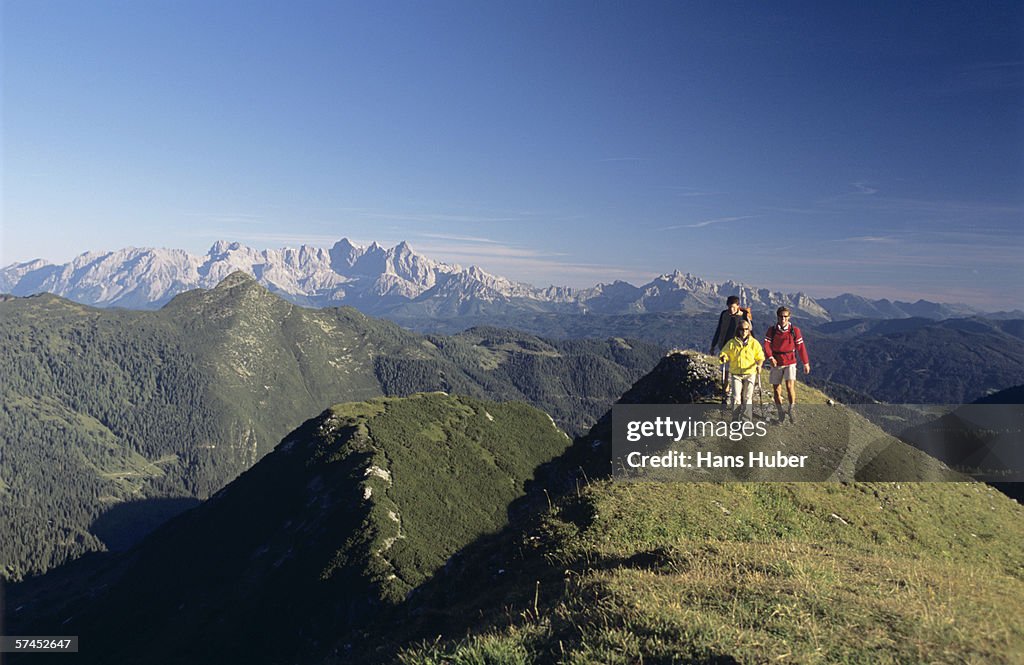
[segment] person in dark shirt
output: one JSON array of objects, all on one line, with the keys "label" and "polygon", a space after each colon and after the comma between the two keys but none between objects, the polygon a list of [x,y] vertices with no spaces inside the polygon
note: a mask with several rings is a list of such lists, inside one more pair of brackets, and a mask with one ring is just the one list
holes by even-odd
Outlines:
[{"label": "person in dark shirt", "polygon": [[[727,308],[721,312],[718,325],[710,347],[709,355],[717,355],[728,342],[735,337],[739,322],[744,321],[751,323],[750,310],[740,307],[739,296],[733,295],[727,298]],[[727,399],[731,392],[731,382],[727,369],[723,377],[724,391]]]},{"label": "person in dark shirt", "polygon": [[750,321],[749,311],[740,307],[738,296],[733,295],[727,298],[727,308],[721,312],[718,325],[709,351],[709,355],[717,355],[728,341],[735,337],[738,323],[743,320]]}]

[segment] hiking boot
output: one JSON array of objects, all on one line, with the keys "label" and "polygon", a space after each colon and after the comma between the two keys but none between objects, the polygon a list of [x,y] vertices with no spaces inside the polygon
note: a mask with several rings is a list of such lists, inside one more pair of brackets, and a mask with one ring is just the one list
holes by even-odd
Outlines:
[{"label": "hiking boot", "polygon": [[784,424],[786,417],[786,413],[784,409],[781,404],[776,405],[777,411],[777,424]]},{"label": "hiking boot", "polygon": [[795,408],[795,404],[791,404],[789,407],[788,416],[790,423],[796,424]]}]

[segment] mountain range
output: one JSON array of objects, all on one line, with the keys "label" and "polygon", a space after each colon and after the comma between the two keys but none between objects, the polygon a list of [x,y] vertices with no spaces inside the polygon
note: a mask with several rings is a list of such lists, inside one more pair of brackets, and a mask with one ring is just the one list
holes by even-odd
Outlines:
[{"label": "mountain range", "polygon": [[726,297],[735,294],[755,310],[770,312],[784,304],[798,317],[814,322],[854,318],[900,318],[918,316],[937,319],[976,314],[980,312],[964,305],[865,299],[851,294],[816,300],[803,293],[783,293],[730,281],[716,283],[679,271],[661,275],[639,287],[620,280],[583,289],[553,286],[540,288],[493,275],[475,266],[467,268],[435,261],[414,252],[406,241],[388,249],[374,243],[365,248],[342,238],[330,248],[303,246],[298,249],[258,250],[233,242],[217,241],[204,256],[196,256],[182,250],[139,248],[81,254],[63,266],[39,260],[13,264],[0,269],[0,292],[23,296],[46,291],[88,305],[149,309],[161,307],[177,294],[196,288],[211,288],[234,271],[246,271],[269,290],[294,303],[312,307],[350,305],[367,314],[403,322],[426,318],[521,316],[542,313],[610,316],[647,313],[720,312]]},{"label": "mountain range", "polygon": [[[0,521],[9,537],[0,544],[0,576],[11,579],[42,571],[90,551],[126,548],[158,524],[213,493],[266,454],[280,437],[318,408],[340,401],[437,389],[482,398],[523,400],[545,410],[572,436],[590,426],[613,399],[656,361],[669,344],[703,348],[715,318],[697,314],[639,314],[601,317],[540,314],[524,319],[556,338],[572,335],[565,322],[591,323],[578,333],[603,339],[560,340],[491,327],[477,327],[452,335],[416,335],[385,321],[371,319],[351,308],[303,309],[272,294],[240,270],[211,290],[182,293],[158,311],[92,308],[50,294],[0,298],[0,372],[6,378],[0,387],[0,497]],[[848,402],[963,403],[1023,382],[1022,321],[909,319],[876,321],[853,320],[819,324],[810,338],[814,372],[802,378]],[[657,342],[628,341],[616,333],[623,332]]]},{"label": "mountain range", "polygon": [[[556,340],[493,327],[477,327],[452,335],[417,335],[348,307],[311,309],[296,306],[269,292],[240,270],[210,290],[183,292],[157,312],[88,307],[50,294],[0,299],[0,375],[0,497],[0,521],[7,536],[0,545],[0,576],[11,579],[46,570],[90,551],[126,548],[158,524],[207,497],[265,455],[279,438],[314,411],[334,402],[434,390],[492,399],[522,400],[547,411],[572,436],[592,425],[609,403],[661,357],[663,346],[616,336],[615,328],[667,343],[669,339],[694,339],[688,346],[703,348],[714,321],[706,315],[640,314],[598,318],[576,315],[595,324],[584,333],[605,339]],[[819,325],[811,339],[814,373],[802,378],[848,402],[963,403],[1022,382],[1024,328],[1019,321],[913,319],[880,321],[853,320]],[[568,318],[545,314],[530,321]]]},{"label": "mountain range", "polygon": [[45,570],[90,551],[126,548],[159,522],[209,496],[267,454],[288,431],[332,403],[440,390],[473,397],[526,402],[542,408],[570,435],[585,431],[624,390],[663,355],[656,345],[622,339],[550,341],[513,331],[477,327],[454,336],[419,336],[389,322],[370,318],[349,307],[309,309],[294,305],[269,292],[248,275],[236,271],[211,290],[182,293],[158,311],[91,308],[50,294],[0,301],[0,488],[0,577],[12,579]]}]

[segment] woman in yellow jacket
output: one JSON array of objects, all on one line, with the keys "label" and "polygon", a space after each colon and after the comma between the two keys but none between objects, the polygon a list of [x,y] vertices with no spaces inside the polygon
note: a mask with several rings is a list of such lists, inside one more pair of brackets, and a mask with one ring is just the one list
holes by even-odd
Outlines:
[{"label": "woman in yellow jacket", "polygon": [[737,407],[741,405],[747,405],[747,418],[751,417],[754,382],[757,378],[758,372],[766,359],[762,345],[751,336],[751,322],[743,320],[737,325],[736,336],[728,341],[723,348],[719,356],[720,362],[729,362],[729,370],[732,382],[730,400],[730,405]]}]

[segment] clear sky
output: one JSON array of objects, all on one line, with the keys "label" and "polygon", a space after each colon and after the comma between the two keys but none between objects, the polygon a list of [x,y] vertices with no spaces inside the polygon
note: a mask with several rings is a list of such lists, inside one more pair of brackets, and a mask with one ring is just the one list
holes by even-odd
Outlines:
[{"label": "clear sky", "polygon": [[1017,2],[479,2],[262,2],[170,0],[2,0],[3,222],[0,265],[39,257],[62,263],[80,252],[134,246],[175,247],[202,254],[219,238],[260,247],[329,245],[344,235],[360,243],[408,241],[420,253],[537,284],[591,285],[620,278],[637,284],[674,269],[820,296],[852,291],[866,296],[963,302],[996,309],[1024,307],[1024,4]]}]

